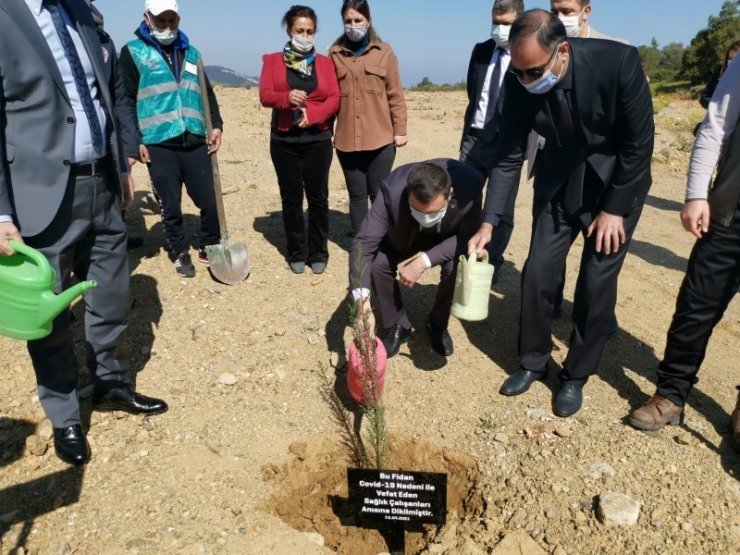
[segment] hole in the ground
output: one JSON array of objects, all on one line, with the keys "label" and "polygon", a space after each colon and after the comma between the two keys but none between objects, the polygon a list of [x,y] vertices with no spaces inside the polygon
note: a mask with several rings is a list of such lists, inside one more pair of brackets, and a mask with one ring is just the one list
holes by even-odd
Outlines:
[{"label": "hole in the ground", "polygon": [[[339,553],[357,554],[386,552],[390,549],[379,531],[357,528],[352,518],[343,513],[344,500],[348,497],[346,470],[351,461],[346,452],[339,448],[329,451],[323,450],[317,445],[315,450],[304,448],[290,449],[297,457],[281,466],[272,464],[263,469],[264,478],[275,485],[276,491],[268,502],[268,510],[299,531],[317,533],[324,538],[325,546]],[[389,469],[448,473],[447,499],[448,503],[447,527],[457,527],[462,521],[479,519],[484,510],[480,474],[474,459],[459,452],[422,443],[395,438],[391,440]],[[432,526],[424,526],[406,533],[406,553],[419,554],[443,531]]]}]

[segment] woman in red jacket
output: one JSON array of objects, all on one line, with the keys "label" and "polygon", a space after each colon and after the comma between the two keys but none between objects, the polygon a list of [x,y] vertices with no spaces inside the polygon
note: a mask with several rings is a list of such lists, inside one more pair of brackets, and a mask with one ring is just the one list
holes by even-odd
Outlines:
[{"label": "woman in red jacket", "polygon": [[[333,63],[328,57],[315,53],[314,40],[317,27],[317,16],[312,8],[304,6],[292,6],[284,16],[282,22],[290,39],[282,51],[264,56],[259,90],[262,106],[273,108],[271,129],[270,152],[277,176],[282,202],[283,219],[287,241],[287,259],[292,272],[302,274],[308,261],[313,273],[319,274],[325,271],[328,259],[328,191],[329,171],[333,155],[332,140],[333,118],[339,108],[339,89]],[[308,204],[308,232],[306,237],[303,214],[304,189]]]}]

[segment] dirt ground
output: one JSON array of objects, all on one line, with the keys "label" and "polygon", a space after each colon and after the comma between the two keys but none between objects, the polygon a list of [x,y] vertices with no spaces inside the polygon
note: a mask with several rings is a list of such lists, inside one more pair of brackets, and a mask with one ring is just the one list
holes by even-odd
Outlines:
[{"label": "dirt ground", "polygon": [[[207,553],[306,554],[338,552],[373,555],[387,550],[379,536],[342,526],[331,512],[328,496],[346,495],[345,471],[350,458],[331,398],[334,389],[342,394],[344,375],[334,369],[345,344],[348,237],[347,196],[337,161],[332,165],[330,259],[325,275],[292,275],[285,261],[279,194],[269,154],[269,112],[259,106],[256,90],[218,89],[226,128],[220,159],[231,238],[248,244],[254,271],[246,283],[231,288],[214,282],[202,264],[193,280],[179,278],[162,250],[163,236],[144,168],[136,166],[137,204],[126,216],[134,233],[145,234],[145,247],[131,253],[132,290],[128,347],[140,392],[165,397],[170,412],[150,419],[119,414],[89,414],[89,400],[84,400],[93,457],[84,469],[69,468],[54,457],[50,425],[39,406],[32,369],[23,344],[0,338],[0,536],[3,553],[70,554]],[[727,425],[739,382],[740,303],[735,300],[716,329],[696,387],[687,405],[685,425],[647,434],[633,430],[620,420],[653,391],[655,372],[692,242],[678,222],[693,126],[703,115],[694,100],[677,100],[659,112],[654,183],[621,276],[617,314],[621,328],[607,346],[599,372],[586,386],[583,410],[569,420],[553,417],[551,405],[557,381],[554,375],[522,397],[504,398],[497,391],[507,374],[515,370],[520,272],[528,249],[532,186],[523,182],[517,205],[517,226],[498,285],[491,294],[489,319],[481,323],[450,322],[456,353],[446,361],[431,351],[423,326],[439,273],[431,272],[405,296],[411,321],[420,329],[388,366],[384,403],[395,452],[409,455],[395,459],[408,470],[450,471],[457,495],[445,529],[408,538],[407,553],[581,553],[732,553],[740,542],[740,460],[729,444]],[[456,154],[465,102],[463,93],[409,93],[410,144],[398,153],[397,164]],[[600,494],[621,493],[640,503],[639,521],[631,526],[603,524],[596,514]],[[554,363],[560,366],[567,350],[571,304],[567,301],[563,318],[554,324]],[[566,297],[571,300],[580,248],[576,244],[569,258]],[[196,230],[195,210],[186,200],[187,226]]]}]

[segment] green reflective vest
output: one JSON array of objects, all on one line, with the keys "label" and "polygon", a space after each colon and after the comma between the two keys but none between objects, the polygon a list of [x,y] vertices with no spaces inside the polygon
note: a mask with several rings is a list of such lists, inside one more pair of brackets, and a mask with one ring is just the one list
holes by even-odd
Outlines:
[{"label": "green reflective vest", "polygon": [[143,144],[147,145],[160,143],[178,137],[187,131],[202,136],[206,135],[203,103],[200,96],[197,69],[197,64],[201,57],[199,51],[191,46],[186,50],[179,84],[167,63],[156,48],[138,38],[128,43],[128,48],[138,68],[140,77],[137,98],[137,116]]}]

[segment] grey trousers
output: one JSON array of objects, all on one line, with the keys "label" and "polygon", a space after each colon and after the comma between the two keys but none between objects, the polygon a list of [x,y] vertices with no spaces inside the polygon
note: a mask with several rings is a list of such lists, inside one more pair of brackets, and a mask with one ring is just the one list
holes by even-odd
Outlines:
[{"label": "grey trousers", "polygon": [[[87,366],[97,392],[130,383],[128,362],[123,345],[129,294],[129,270],[126,249],[126,229],[122,218],[118,191],[112,176],[101,175],[92,177],[72,177],[58,214],[48,228],[38,235],[24,238],[25,242],[45,254],[56,273],[55,293],[67,288],[72,284],[72,274],[80,280],[96,280],[98,285],[84,294]],[[39,399],[46,414],[54,427],[66,427],[80,423],[78,389],[79,365],[74,353],[69,310],[65,310],[54,321],[52,334],[44,338],[27,342],[36,375]]]}]

